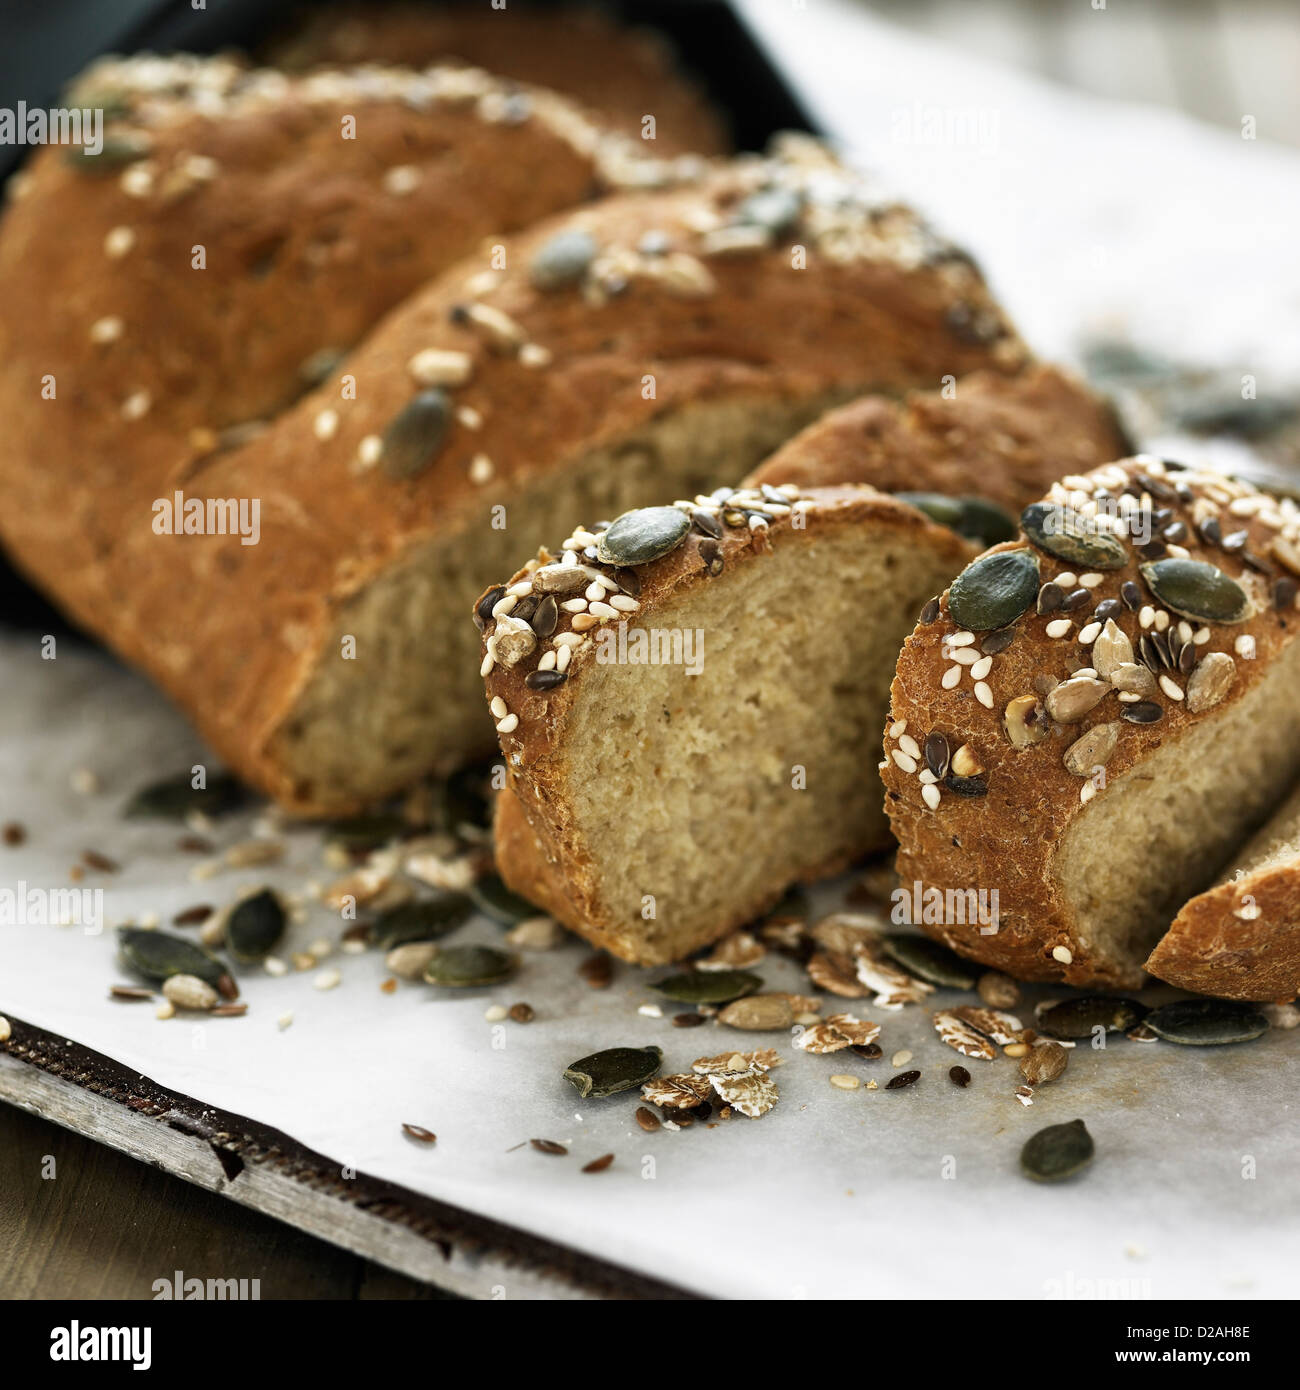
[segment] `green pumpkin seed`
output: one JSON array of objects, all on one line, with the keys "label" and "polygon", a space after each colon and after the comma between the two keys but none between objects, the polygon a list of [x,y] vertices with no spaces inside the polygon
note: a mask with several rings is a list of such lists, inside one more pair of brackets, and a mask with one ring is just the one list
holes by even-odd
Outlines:
[{"label": "green pumpkin seed", "polygon": [[597,254],[598,248],[594,238],[585,230],[571,229],[560,233],[547,240],[533,257],[529,267],[530,280],[535,288],[546,291],[562,288],[580,282]]},{"label": "green pumpkin seed", "polygon": [[791,227],[799,218],[802,208],[802,199],[799,193],[792,190],[773,188],[758,191],[748,196],[737,205],[734,214],[734,221],[740,224],[760,227],[775,235]]},{"label": "green pumpkin seed", "polygon": [[425,472],[433,463],[443,442],[452,419],[453,408],[450,396],[440,388],[431,388],[417,394],[389,424],[383,436],[383,468],[388,477],[399,481],[413,478]]},{"label": "green pumpkin seed", "polygon": [[1059,504],[1041,502],[1030,505],[1021,513],[1020,526],[1030,541],[1041,549],[1074,565],[1091,570],[1109,570],[1123,568],[1128,560],[1128,552],[1120,540],[1113,535],[1099,530],[1091,519],[1078,511]]},{"label": "green pumpkin seed", "polygon": [[926,514],[930,519],[955,531],[960,535],[988,547],[1016,537],[1016,527],[1012,517],[995,504],[976,497],[951,497],[943,494],[920,492],[899,492],[896,496]]},{"label": "green pumpkin seed", "polygon": [[377,814],[361,815],[330,823],[327,838],[350,852],[363,853],[382,848],[390,842],[407,834],[411,828],[399,814]]},{"label": "green pumpkin seed", "polygon": [[134,793],[123,809],[124,816],[131,818],[161,818],[184,820],[187,815],[197,812],[213,819],[238,809],[247,801],[248,795],[243,786],[230,775],[220,774],[208,778],[205,787],[192,787],[192,773],[183,773],[151,784]]},{"label": "green pumpkin seed", "polygon": [[1143,1020],[1148,1011],[1145,1006],[1131,999],[1102,996],[1084,996],[1065,1000],[1043,1011],[1038,1019],[1038,1029],[1052,1038],[1071,1040],[1091,1038],[1099,1027],[1108,1032],[1127,1031]]},{"label": "green pumpkin seed", "polygon": [[283,935],[286,923],[285,910],[276,894],[269,889],[265,889],[237,903],[227,919],[225,937],[227,947],[232,957],[241,964],[255,964],[265,959],[275,947]]},{"label": "green pumpkin seed", "polygon": [[902,968],[922,980],[940,987],[966,990],[974,988],[979,972],[948,948],[924,936],[902,933],[888,933],[882,939],[883,950]]},{"label": "green pumpkin seed", "polygon": [[434,788],[434,808],[433,815],[435,828],[461,838],[472,836],[475,831],[487,829],[491,824],[492,807],[488,792],[493,764],[489,762],[461,769]]},{"label": "green pumpkin seed", "polygon": [[590,1054],[569,1065],[563,1072],[564,1078],[572,1083],[583,1099],[604,1097],[638,1087],[658,1074],[662,1064],[662,1050],[655,1046],[641,1048],[617,1047]]},{"label": "green pumpkin seed", "polygon": [[646,564],[668,553],[681,543],[691,526],[691,519],[681,509],[661,506],[639,509],[624,513],[600,534],[597,549],[599,559],[607,563],[626,566]]},{"label": "green pumpkin seed", "polygon": [[1141,571],[1149,589],[1163,605],[1179,615],[1207,622],[1236,623],[1243,621],[1250,615],[1250,604],[1245,592],[1237,583],[1214,566],[1203,562],[1179,558],[1168,558],[1141,565]]},{"label": "green pumpkin seed", "polygon": [[754,992],[762,986],[761,978],[749,972],[736,970],[718,971],[692,971],[671,976],[653,985],[654,989],[669,998],[680,1002],[698,1004],[704,1003],[723,1004]]},{"label": "green pumpkin seed", "polygon": [[1065,1124],[1050,1126],[1038,1131],[1023,1146],[1020,1157],[1021,1167],[1025,1175],[1035,1181],[1050,1182],[1060,1181],[1070,1177],[1081,1170],[1091,1162],[1095,1153],[1094,1143],[1082,1120],[1077,1119]]},{"label": "green pumpkin seed", "polygon": [[1039,586],[1039,564],[1037,558],[1026,549],[983,555],[971,563],[953,582],[949,591],[949,612],[954,622],[971,631],[987,631],[1002,628],[1015,621],[1035,603]]},{"label": "green pumpkin seed", "polygon": [[1268,1019],[1250,1005],[1215,999],[1201,998],[1166,1004],[1148,1013],[1144,1023],[1163,1040],[1184,1045],[1211,1046],[1250,1041],[1262,1035],[1269,1027]]},{"label": "green pumpkin seed", "polygon": [[513,926],[519,922],[540,915],[540,910],[525,899],[512,892],[497,874],[487,874],[471,885],[468,892],[478,910],[502,926]]},{"label": "green pumpkin seed", "polygon": [[429,983],[454,988],[480,987],[498,983],[510,977],[518,966],[515,956],[491,947],[476,945],[460,945],[439,949],[424,970],[424,980]]},{"label": "green pumpkin seed", "polygon": [[371,942],[380,949],[387,950],[407,943],[439,939],[465,922],[473,914],[474,904],[468,894],[442,889],[432,897],[399,904],[381,913],[372,929]]},{"label": "green pumpkin seed", "polygon": [[161,981],[180,974],[195,976],[228,996],[231,986],[229,970],[221,960],[192,942],[159,931],[134,928],[118,928],[121,957],[126,964],[146,978]]},{"label": "green pumpkin seed", "polygon": [[121,133],[105,135],[97,152],[81,146],[68,150],[65,155],[66,161],[80,172],[106,175],[115,173],[131,163],[144,157],[150,152],[150,143],[142,136]]}]

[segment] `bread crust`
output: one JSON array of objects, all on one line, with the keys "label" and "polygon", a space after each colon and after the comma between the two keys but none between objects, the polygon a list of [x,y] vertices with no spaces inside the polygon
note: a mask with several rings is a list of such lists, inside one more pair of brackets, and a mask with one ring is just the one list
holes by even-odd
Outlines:
[{"label": "bread crust", "polygon": [[[211,436],[282,400],[286,366],[385,308],[397,287],[384,277],[365,294],[364,314],[330,308],[305,339],[298,324],[265,329],[273,304],[245,294],[242,274],[228,285],[231,314],[247,313],[233,338],[203,314],[220,366],[201,368],[193,335],[192,271],[177,267],[175,248],[209,240],[209,270],[221,271],[223,179],[173,204],[124,192],[118,178],[86,186],[49,150],[34,162],[30,187],[0,228],[0,284],[11,307],[0,330],[10,368],[0,380],[11,443],[0,459],[0,531],[21,567],[78,621],[159,682],[236,772],[290,809],[304,814],[343,814],[361,800],[351,785],[323,782],[292,767],[284,746],[315,674],[336,659],[336,620],[348,603],[426,544],[472,535],[530,486],[561,476],[571,461],[688,404],[753,396],[809,403],[873,386],[900,391],[944,364],[959,373],[994,364],[1014,372],[1027,357],[976,273],[906,212],[860,194],[843,207],[806,201],[796,224],[744,255],[705,249],[747,195],[772,184],[808,191],[845,176],[809,143],[796,143],[772,161],[737,160],[690,187],[618,196],[501,241],[508,270],[486,274],[487,258],[464,261],[405,299],[318,389],[293,403],[247,444],[211,453]],[[339,111],[357,104],[347,76],[324,74],[306,79],[235,78],[234,107],[221,119],[148,107],[153,162],[161,171],[188,149],[250,179],[243,202],[256,217],[314,202],[331,174]],[[551,200],[573,201],[598,161],[577,151],[594,129],[558,98],[534,94],[539,122],[503,129],[449,98],[447,137],[460,155],[502,172],[501,196],[514,198],[515,160]],[[378,454],[384,433],[421,388],[411,364],[427,348],[463,355],[468,381],[446,388],[456,412],[437,453],[415,477],[392,477]],[[190,499],[260,499],[261,542],[244,546],[239,535],[155,535],[153,504],[177,490]],[[541,291],[529,279],[532,258],[562,230],[585,229],[604,253],[583,286]],[[435,123],[397,97],[364,108],[361,129],[387,129],[393,142]],[[357,247],[381,241],[371,184],[351,183]],[[125,218],[136,227],[136,253],[104,276],[101,242]],[[114,315],[126,321],[120,342],[91,343],[91,326]],[[122,400],[143,388],[153,404],[142,416],[123,415]],[[487,229],[506,209],[488,200],[473,226]],[[58,374],[58,401],[40,400],[40,375]],[[667,234],[666,252],[635,251],[648,233]],[[429,749],[431,768],[476,749]],[[810,270],[792,270],[790,242],[797,236]],[[241,352],[265,370],[234,370]],[[46,301],[52,283],[65,287],[56,307]],[[301,121],[321,135],[302,145]],[[273,342],[266,365],[253,343]],[[424,214],[400,222],[406,236]]]},{"label": "bread crust", "polygon": [[1129,447],[1112,405],[1072,376],[1051,365],[1036,365],[1015,376],[980,370],[956,381],[950,390],[908,391],[901,401],[873,395],[835,408],[787,442],[746,480],[754,485],[792,483],[802,487],[861,482],[887,492],[933,492],[951,496],[976,495],[1005,509],[1013,519],[1063,475],[1082,472],[1127,454]]},{"label": "bread crust", "polygon": [[[506,766],[507,786],[499,798],[496,815],[497,868],[509,886],[540,905],[573,930],[624,959],[644,964],[663,964],[674,957],[614,916],[603,893],[599,870],[566,792],[566,746],[574,709],[598,666],[595,644],[589,637],[575,650],[562,684],[547,690],[532,689],[526,682],[555,643],[553,638],[513,665],[493,664],[486,674],[486,693],[493,708]],[[910,536],[916,545],[930,547],[955,570],[975,549],[946,528],[933,524],[915,509],[865,486],[788,491],[791,503],[804,512],[805,526],[797,526],[793,510],[758,530],[728,526],[716,541],[694,528],[676,549],[637,570],[635,625],[653,626],[655,615],[692,590],[705,590],[714,581],[710,561],[732,576],[759,564],[773,549],[845,527],[887,529]],[[693,951],[771,908],[790,884],[774,882],[769,896],[719,915],[711,935],[690,944]],[[855,855],[838,854],[808,868],[804,879],[811,881],[845,868]],[[545,551],[512,578],[506,588],[530,581],[538,567],[555,563],[562,554]],[[485,627],[484,654],[492,652],[499,624],[490,620]],[[566,641],[573,635],[571,615],[562,612],[556,634]],[[582,560],[595,572],[618,573],[586,557]],[[880,846],[863,843],[857,850],[860,855]],[[593,633],[612,620],[603,618]]]},{"label": "bread crust", "polygon": [[[998,891],[1000,922],[995,933],[981,932],[979,923],[917,923],[957,951],[1019,978],[1082,986],[1129,987],[1142,983],[1142,971],[1089,948],[1086,928],[1060,890],[1055,864],[1065,836],[1105,800],[1107,788],[1196,725],[1227,714],[1259,684],[1272,662],[1300,630],[1290,566],[1278,560],[1278,546],[1293,558],[1297,509],[1216,474],[1168,471],[1160,460],[1139,458],[1063,481],[1048,495],[1054,500],[1157,490],[1156,507],[1171,506],[1190,532],[1183,539],[1193,558],[1211,562],[1246,589],[1254,611],[1245,623],[1207,623],[1208,640],[1194,646],[1199,665],[1209,653],[1226,653],[1234,664],[1232,684],[1218,702],[1195,711],[1160,688],[1143,698],[1159,706],[1158,723],[1128,723],[1114,689],[1079,720],[1064,725],[1038,715],[1049,736],[1016,748],[1007,733],[1007,706],[1018,697],[1035,697],[1097,658],[1098,647],[1079,647],[1081,625],[1091,624],[1096,603],[1119,596],[1125,582],[1137,586],[1139,610],[1122,603],[1114,621],[1138,648],[1144,608],[1154,614],[1161,606],[1146,586],[1131,547],[1124,568],[1105,571],[1082,610],[1041,615],[1032,607],[1006,629],[1012,636],[984,676],[987,700],[977,697],[970,666],[961,666],[957,683],[945,688],[944,673],[957,668],[950,639],[964,631],[949,613],[951,589],[903,645],[893,688],[883,767],[888,815],[900,845],[897,864],[901,882],[940,889]],[[942,780],[928,802],[920,775],[928,765],[899,752],[902,737],[923,748],[930,733],[943,734],[950,753],[967,746],[984,794],[957,794]],[[1062,756],[1082,736],[1102,724],[1115,724],[1114,751],[1102,759],[1104,778],[1075,775]],[[988,555],[1025,551],[1039,560],[1041,581],[1082,569],[1021,540],[995,547]],[[1192,514],[1218,519],[1223,535],[1235,529],[1246,532],[1245,551],[1229,552],[1202,539],[1189,519]],[[1058,638],[1047,636],[1047,623],[1069,617],[1069,632]],[[1294,766],[1298,750],[1283,747],[1277,754],[1283,766]],[[1176,485],[1187,489],[1192,507],[1166,496]],[[1170,682],[1185,693],[1190,687],[1187,674],[1175,672]],[[989,634],[977,631],[969,650],[977,651]],[[1259,563],[1254,569],[1240,558],[1246,551]],[[1280,581],[1283,609],[1273,602]]]}]

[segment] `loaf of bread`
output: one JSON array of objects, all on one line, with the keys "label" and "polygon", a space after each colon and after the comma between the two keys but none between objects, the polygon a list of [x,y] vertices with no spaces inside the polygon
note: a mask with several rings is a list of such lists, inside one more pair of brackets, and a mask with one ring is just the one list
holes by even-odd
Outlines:
[{"label": "loaf of bread", "polygon": [[[743,158],[691,186],[611,197],[516,237],[486,238],[497,227],[579,198],[606,164],[639,181],[667,180],[673,165],[636,165],[558,98],[533,93],[519,110],[482,74],[319,74],[300,79],[245,73],[182,117],[161,97],[117,134],[147,137],[148,155],[100,179],[47,152],[0,228],[0,288],[9,310],[0,329],[8,367],[0,382],[10,441],[0,461],[0,532],[20,564],[84,625],[160,681],[234,770],[296,812],[339,814],[494,747],[474,669],[477,638],[462,617],[485,585],[580,516],[610,516],[668,493],[687,496],[740,476],[824,408],[870,389],[892,393],[981,367],[1017,371],[1027,356],[969,264],[898,206],[881,201],[808,141],[791,141],[771,159]],[[258,502],[258,534],[159,534],[158,520]],[[303,366],[350,342],[403,293],[407,296],[318,388],[300,397]],[[421,269],[477,243],[483,249],[411,294]],[[356,113],[359,143],[339,141],[340,118]],[[205,270],[190,268],[195,245],[206,246]],[[41,399],[46,376],[58,381],[56,399]]]},{"label": "loaf of bread", "polygon": [[1127,987],[1142,983],[1144,962],[1182,903],[1209,882],[1241,841],[1265,819],[1300,770],[1300,652],[1296,573],[1300,570],[1300,510],[1239,481],[1142,457],[1063,479],[1023,514],[1021,536],[978,557],[925,612],[898,659],[882,765],[890,819],[900,844],[898,867],[914,921],[957,951],[1023,979]]},{"label": "loaf of bread", "polygon": [[1161,979],[1190,991],[1247,1001],[1289,1001],[1300,991],[1300,791],[1298,787],[1266,826],[1247,844],[1217,884],[1184,905],[1146,963],[1146,970]]},{"label": "loaf of bread", "polygon": [[895,655],[920,606],[975,549],[913,508],[866,487],[802,490],[791,486],[714,493],[628,513],[590,531],[581,527],[480,600],[487,692],[504,754],[508,785],[498,802],[497,863],[507,884],[595,943],[628,960],[651,965],[678,959],[762,914],[794,883],[830,873],[889,840],[878,781],[870,773]]},{"label": "loaf of bread", "polygon": [[866,397],[831,410],[782,446],[745,481],[753,485],[791,483],[803,487],[862,482],[891,493],[932,493],[952,497],[973,496],[1004,510],[1013,522],[1023,508],[1041,497],[1054,482],[1123,456],[1130,451],[1112,406],[1082,383],[1054,366],[1038,365],[1014,376],[988,371],[975,372],[940,389],[909,391],[901,401],[881,396]]},{"label": "loaf of bread", "polygon": [[536,9],[515,0],[501,9],[462,0],[452,4],[341,4],[320,6],[265,46],[260,55],[269,65],[296,72],[320,65],[392,64],[418,67],[457,60],[521,82],[543,86],[576,98],[612,128],[640,138],[650,132],[655,152],[719,154],[730,148],[723,121],[695,84],[681,74],[665,41],[657,33],[618,26],[599,10],[571,5]]}]

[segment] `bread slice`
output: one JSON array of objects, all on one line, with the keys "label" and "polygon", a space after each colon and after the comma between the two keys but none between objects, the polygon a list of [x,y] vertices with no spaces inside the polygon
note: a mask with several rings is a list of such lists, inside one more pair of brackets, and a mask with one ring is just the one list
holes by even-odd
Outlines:
[{"label": "bread slice", "polygon": [[1006,511],[1013,522],[1023,508],[1040,498],[1054,482],[1123,456],[1130,450],[1112,405],[1074,377],[1053,366],[1039,364],[1013,376],[987,370],[974,372],[939,390],[911,390],[900,400],[871,395],[831,410],[782,446],[745,481],[751,485],[792,483],[801,487],[864,482],[886,492],[935,493],[952,497],[975,496]]},{"label": "bread slice", "polygon": [[416,67],[457,60],[518,81],[546,87],[579,100],[611,127],[641,139],[647,116],[654,116],[653,149],[662,152],[726,153],[730,147],[722,119],[695,85],[679,72],[667,44],[653,31],[621,27],[602,12],[578,5],[533,7],[515,0],[501,7],[463,0],[434,8],[427,3],[332,4],[315,7],[307,17],[263,47],[260,56],[270,65],[297,72],[321,65],[390,64]]},{"label": "bread slice", "polygon": [[[625,959],[650,964],[679,959],[768,909],[791,884],[833,871],[888,841],[879,784],[870,771],[895,653],[920,607],[974,549],[912,508],[867,488],[787,489],[713,494],[620,518],[600,535],[578,531],[484,598],[487,689],[508,772],[497,823],[498,866],[506,882],[583,935]],[[619,567],[593,557],[626,554],[624,532],[648,522],[680,537],[660,559]],[[536,640],[517,616],[524,604],[531,627],[554,633]],[[551,607],[548,594],[583,612]]]},{"label": "bread slice", "polygon": [[[347,78],[328,74],[235,86],[228,118],[158,125],[153,161],[168,170],[187,148],[212,153],[221,174],[187,200],[135,195],[45,162],[0,231],[0,290],[10,306],[0,328],[8,368],[0,380],[8,443],[0,458],[0,532],[25,569],[83,624],[159,681],[233,769],[296,812],[338,815],[494,748],[475,673],[477,637],[461,617],[485,586],[581,515],[600,516],[737,479],[827,406],[872,389],[890,393],[982,366],[1017,371],[1028,356],[967,261],[804,139],[721,167],[695,185],[610,197],[515,236],[482,235],[544,197],[573,199],[595,165],[543,124],[504,128],[450,98],[418,116],[447,209],[463,213],[483,249],[408,296],[315,391],[285,406],[288,379],[306,354],[362,326],[353,298],[378,311],[398,282],[368,287],[365,265],[384,278],[390,251],[467,232],[431,206],[408,222],[403,198],[380,199],[381,171],[338,173],[338,114],[356,103]],[[150,523],[178,490],[188,502],[260,501],[258,543],[237,534],[159,534]],[[236,258],[220,218],[230,204],[291,237],[267,282]],[[314,280],[312,246],[336,246],[325,188],[348,202],[346,244],[360,268]],[[463,161],[520,196],[474,200],[451,177]],[[101,240],[116,221],[135,225],[138,255],[101,265]],[[401,97],[369,107],[359,129],[405,130]],[[223,452],[201,450],[248,409],[266,417]],[[207,281],[172,252],[208,239]],[[95,342],[95,324],[118,315],[124,328],[115,342]],[[58,401],[40,400],[41,374],[57,375]]]},{"label": "bread slice", "polygon": [[[1144,961],[1182,902],[1209,882],[1243,838],[1263,821],[1300,770],[1300,648],[1294,573],[1300,568],[1300,510],[1238,481],[1141,457],[1061,481],[1047,495],[1053,510],[1032,509],[1023,518],[1055,552],[1022,536],[981,556],[926,613],[898,659],[882,766],[891,822],[900,844],[898,871],[923,928],[956,950],[1021,978],[1126,988],[1142,982]],[[1129,534],[1134,527],[1151,538],[1140,553]]]},{"label": "bread slice", "polygon": [[1300,991],[1300,791],[1298,787],[1266,826],[1242,849],[1217,885],[1185,903],[1145,964],[1152,975],[1182,988],[1204,994],[1249,1001],[1289,1001]]}]

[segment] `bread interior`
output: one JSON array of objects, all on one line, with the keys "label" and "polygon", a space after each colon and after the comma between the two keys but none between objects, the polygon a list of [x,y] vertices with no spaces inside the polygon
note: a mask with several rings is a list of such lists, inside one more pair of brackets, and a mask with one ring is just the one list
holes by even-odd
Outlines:
[{"label": "bread interior", "polygon": [[[797,399],[737,398],[697,404],[662,415],[643,429],[583,455],[562,471],[550,471],[506,504],[506,525],[496,530],[490,522],[494,497],[485,489],[483,502],[454,533],[427,540],[342,606],[322,657],[287,721],[276,733],[277,755],[291,771],[302,802],[315,802],[317,785],[345,803],[380,799],[430,771],[442,771],[497,750],[478,672],[481,637],[470,618],[472,605],[484,589],[510,575],[542,545],[557,546],[576,524],[611,518],[628,509],[733,484],[784,440],[849,392]],[[343,638],[356,637],[356,659],[341,659]]]},{"label": "bread interior", "polygon": [[1128,964],[1134,984],[1142,982],[1141,966],[1184,902],[1214,882],[1227,859],[1261,824],[1300,770],[1300,641],[1290,641],[1246,695],[1192,725],[1114,781],[1084,809],[1061,839],[1053,868],[1066,902],[1073,904],[1077,935],[1093,952]]},{"label": "bread interior", "polygon": [[874,521],[780,536],[771,553],[755,555],[676,601],[655,608],[647,628],[697,635],[698,675],[682,665],[612,664],[584,669],[582,690],[564,730],[565,801],[579,822],[572,840],[591,857],[597,893],[585,909],[620,936],[619,954],[648,964],[676,959],[764,912],[790,886],[890,842],[877,767],[896,655],[926,600],[944,587],[961,562],[952,545],[936,545],[917,530]]}]

